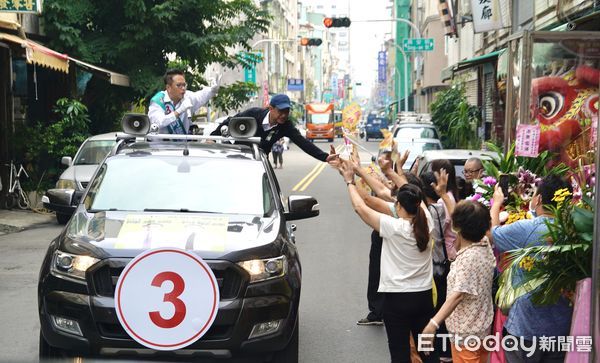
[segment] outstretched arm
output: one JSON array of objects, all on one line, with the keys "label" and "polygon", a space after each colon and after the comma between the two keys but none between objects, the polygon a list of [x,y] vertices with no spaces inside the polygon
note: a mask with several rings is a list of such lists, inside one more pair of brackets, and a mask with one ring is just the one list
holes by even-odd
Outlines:
[{"label": "outstretched arm", "polygon": [[379,232],[380,226],[380,216],[381,214],[368,207],[359,194],[357,187],[354,181],[354,171],[350,162],[346,161],[342,161],[340,168],[340,173],[346,182],[351,202],[355,211],[365,223],[375,230]]}]

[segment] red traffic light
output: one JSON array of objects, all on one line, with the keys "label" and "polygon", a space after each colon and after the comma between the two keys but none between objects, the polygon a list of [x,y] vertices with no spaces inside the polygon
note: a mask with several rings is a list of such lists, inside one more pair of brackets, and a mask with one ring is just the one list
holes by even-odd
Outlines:
[{"label": "red traffic light", "polygon": [[318,38],[301,38],[300,41],[300,45],[303,46],[320,46],[322,43],[322,39]]},{"label": "red traffic light", "polygon": [[349,27],[351,23],[351,20],[347,17],[337,18],[333,17],[331,18],[324,18],[323,23],[326,28],[330,28],[335,27],[333,28],[342,27]]}]

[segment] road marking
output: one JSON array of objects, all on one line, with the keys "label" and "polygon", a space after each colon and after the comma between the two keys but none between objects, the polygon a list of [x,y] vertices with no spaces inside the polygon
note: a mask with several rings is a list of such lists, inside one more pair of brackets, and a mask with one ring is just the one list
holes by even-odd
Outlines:
[{"label": "road marking", "polygon": [[292,191],[297,191],[300,186],[322,165],[323,164],[319,163],[321,164],[316,164],[314,168],[302,179],[293,187]]},{"label": "road marking", "polygon": [[320,164],[318,169],[317,170],[306,182],[298,191],[304,191],[324,169],[327,164],[325,163],[321,163],[323,164]]},{"label": "road marking", "polygon": [[[327,164],[325,163],[319,163],[301,180],[292,188],[292,191],[304,191],[324,169]],[[345,145],[338,145],[336,148],[336,153],[339,153]]]}]

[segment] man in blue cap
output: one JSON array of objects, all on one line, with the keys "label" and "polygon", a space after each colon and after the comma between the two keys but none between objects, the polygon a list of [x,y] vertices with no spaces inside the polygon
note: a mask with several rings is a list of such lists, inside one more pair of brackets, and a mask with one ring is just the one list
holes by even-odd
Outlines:
[{"label": "man in blue cap", "polygon": [[[259,147],[267,154],[269,154],[273,145],[284,136],[288,138],[302,149],[306,153],[323,162],[330,162],[337,159],[338,155],[333,151],[329,154],[327,154],[304,138],[296,128],[289,120],[289,116],[291,104],[289,97],[284,94],[277,94],[271,98],[270,105],[266,108],[251,108],[236,115],[233,117],[250,117],[257,121],[257,128],[254,136],[262,138]],[[219,125],[210,135],[221,135],[222,127],[229,125],[229,117]]]}]

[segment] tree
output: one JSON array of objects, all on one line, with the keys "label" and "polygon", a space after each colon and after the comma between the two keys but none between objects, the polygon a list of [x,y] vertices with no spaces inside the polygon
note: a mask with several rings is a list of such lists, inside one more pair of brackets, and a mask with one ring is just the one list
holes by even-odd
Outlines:
[{"label": "tree", "polygon": [[477,127],[480,121],[479,108],[469,104],[466,98],[464,89],[457,85],[438,93],[435,101],[431,103],[430,107],[432,120],[441,135],[441,140],[444,148],[479,148],[480,142],[477,136]]},{"label": "tree", "polygon": [[[258,33],[266,31],[270,20],[268,13],[256,6],[252,0],[167,0],[159,2],[151,0],[45,0],[43,15],[45,30],[50,39],[50,44],[53,48],[88,62],[100,65],[127,75],[131,78],[133,92],[92,83],[83,99],[90,109],[90,115],[94,123],[109,124],[115,120],[106,120],[107,113],[118,117],[128,102],[142,97],[147,98],[163,87],[161,76],[167,68],[167,55],[174,53],[185,63],[202,73],[209,64],[216,62],[231,68],[248,61],[237,56],[232,50],[238,48],[250,50],[248,42]],[[105,107],[113,108],[109,112]]]}]

